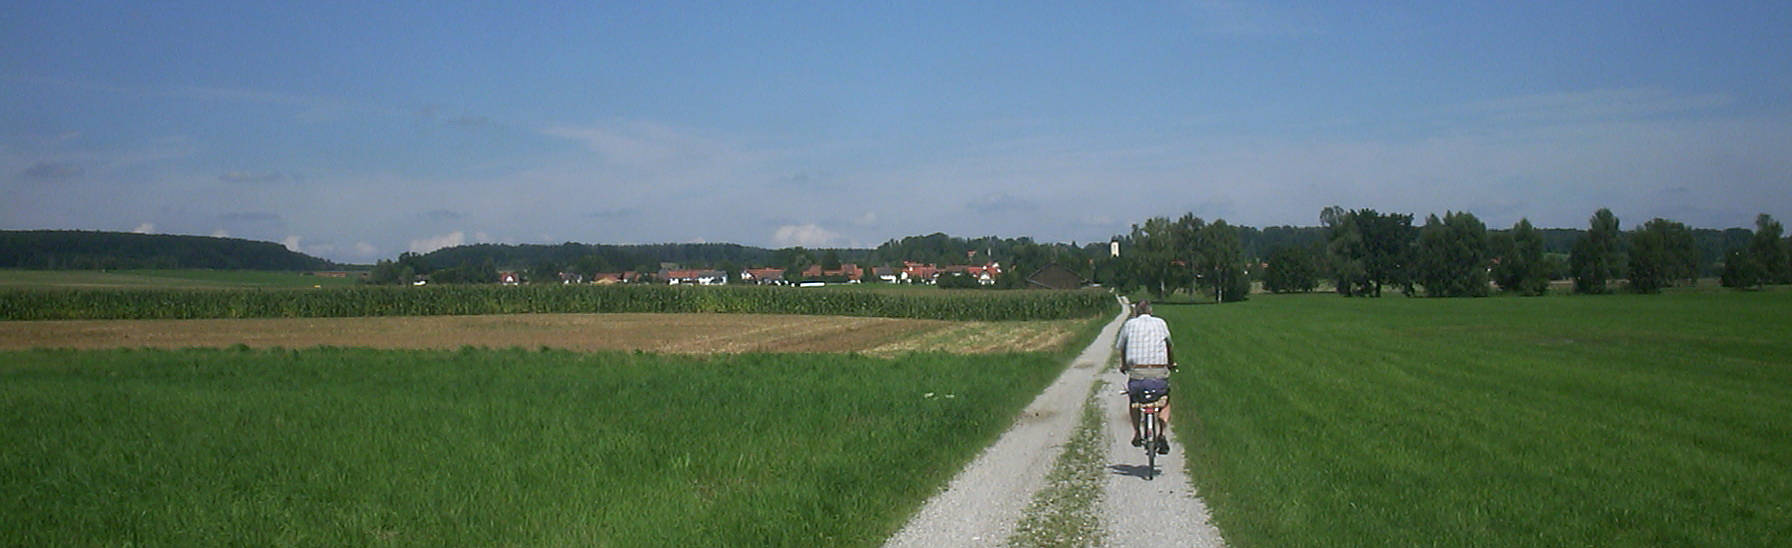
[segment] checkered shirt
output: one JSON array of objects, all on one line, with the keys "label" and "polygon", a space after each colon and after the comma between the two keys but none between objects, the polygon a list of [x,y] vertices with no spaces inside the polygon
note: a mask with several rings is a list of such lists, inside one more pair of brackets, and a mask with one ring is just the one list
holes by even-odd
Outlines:
[{"label": "checkered shirt", "polygon": [[1122,350],[1124,362],[1128,365],[1168,365],[1170,360],[1166,343],[1171,338],[1167,325],[1162,319],[1147,315],[1142,315],[1126,321],[1121,328],[1116,344],[1116,348]]}]

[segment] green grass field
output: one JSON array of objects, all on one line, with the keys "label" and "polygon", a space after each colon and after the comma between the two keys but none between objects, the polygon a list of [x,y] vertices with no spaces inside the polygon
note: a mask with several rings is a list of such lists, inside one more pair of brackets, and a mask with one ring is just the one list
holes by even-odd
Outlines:
[{"label": "green grass field", "polygon": [[1177,336],[1179,437],[1190,446],[1190,469],[1230,544],[1238,546],[1504,546],[1773,545],[1792,537],[1792,315],[1792,292],[1749,293],[1700,291],[1652,296],[1449,299],[1345,299],[1334,295],[1256,296],[1241,304],[1159,307]]},{"label": "green grass field", "polygon": [[1067,357],[1047,354],[959,355],[918,354],[892,359],[833,354],[755,354],[706,357],[520,350],[386,351],[323,348],[307,350],[33,351],[0,355],[0,545],[655,545],[872,545],[880,542],[992,438],[1062,369]]},{"label": "green grass field", "polygon": [[184,269],[168,270],[32,270],[0,269],[0,288],[167,288],[190,289],[243,288],[281,288],[340,287],[356,285],[357,280],[350,278],[334,278],[306,275],[294,272]]}]

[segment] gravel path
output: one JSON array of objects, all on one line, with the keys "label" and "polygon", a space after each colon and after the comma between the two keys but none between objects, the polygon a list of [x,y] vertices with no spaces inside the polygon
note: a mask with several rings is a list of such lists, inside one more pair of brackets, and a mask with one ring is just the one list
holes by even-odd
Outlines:
[{"label": "gravel path", "polygon": [[[999,544],[1012,536],[1024,510],[1044,485],[1046,475],[1072,433],[1094,382],[1103,377],[1114,387],[1124,386],[1124,378],[1107,367],[1123,313],[1110,323],[1061,376],[1025,409],[1015,425],[956,477],[943,492],[935,496],[888,542],[886,546],[986,546]],[[1167,459],[1160,456],[1160,475],[1151,482],[1140,477],[1144,457],[1142,450],[1130,446],[1130,431],[1118,387],[1113,397],[1097,402],[1109,410],[1106,425],[1110,450],[1107,466],[1112,472],[1100,508],[1109,546],[1224,546],[1217,531],[1208,522],[1206,509],[1188,484],[1177,445]],[[1126,503],[1141,500],[1152,501],[1143,505]]]},{"label": "gravel path", "polygon": [[1197,495],[1186,473],[1182,446],[1173,441],[1170,453],[1157,457],[1158,472],[1151,481],[1143,478],[1147,460],[1142,448],[1131,447],[1131,425],[1125,405],[1125,375],[1112,368],[1102,375],[1114,389],[1104,394],[1100,402],[1105,410],[1108,435],[1109,478],[1101,500],[1101,510],[1108,536],[1105,545],[1123,547],[1157,547],[1161,546],[1216,547],[1225,546],[1220,534],[1212,524],[1205,504]]}]

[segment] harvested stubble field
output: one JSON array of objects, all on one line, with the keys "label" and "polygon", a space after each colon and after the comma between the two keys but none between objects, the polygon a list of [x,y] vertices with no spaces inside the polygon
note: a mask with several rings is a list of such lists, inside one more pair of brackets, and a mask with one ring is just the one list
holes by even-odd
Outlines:
[{"label": "harvested stubble field", "polygon": [[872,355],[890,355],[911,351],[942,351],[962,353],[990,353],[1056,349],[1071,339],[1081,320],[1013,322],[976,322],[858,317],[743,314],[518,314],[512,315],[274,319],[143,320],[95,320],[0,322],[0,350],[39,348],[170,348],[235,346],[300,348],[327,346],[391,349],[449,349],[463,347],[547,347],[582,351],[625,350],[676,353],[805,352],[857,352]]}]

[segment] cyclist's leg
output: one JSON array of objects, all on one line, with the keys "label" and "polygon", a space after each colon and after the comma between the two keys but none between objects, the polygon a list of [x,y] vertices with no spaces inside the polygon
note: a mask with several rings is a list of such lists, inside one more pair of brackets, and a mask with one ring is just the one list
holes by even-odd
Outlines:
[{"label": "cyclist's leg", "polygon": [[1133,432],[1132,442],[1134,446],[1142,446],[1141,418],[1141,413],[1138,408],[1132,407],[1132,403],[1136,400],[1137,388],[1133,380],[1129,378],[1126,388],[1128,393],[1127,404],[1129,411],[1129,417]]},{"label": "cyclist's leg", "polygon": [[1135,446],[1142,445],[1141,420],[1141,413],[1139,409],[1131,408],[1129,399],[1128,405],[1131,424],[1133,432],[1132,443]]}]

